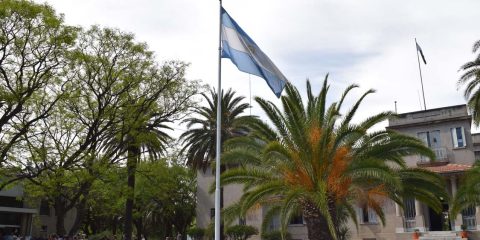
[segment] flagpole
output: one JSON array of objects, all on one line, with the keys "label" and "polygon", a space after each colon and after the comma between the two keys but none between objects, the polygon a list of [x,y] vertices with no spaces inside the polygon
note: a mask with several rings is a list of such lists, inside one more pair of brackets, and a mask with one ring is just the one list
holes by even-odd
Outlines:
[{"label": "flagpole", "polygon": [[249,74],[249,104],[250,104],[249,108],[250,112],[250,117],[252,114],[251,115],[252,106],[252,96],[251,91],[252,93],[251,86],[251,74]]},{"label": "flagpole", "polygon": [[420,63],[419,59],[419,55],[418,51],[419,53],[417,46],[418,44],[415,37],[416,49],[417,57],[419,72],[421,83],[422,92],[424,105],[424,110],[426,110],[426,106],[425,99],[424,89],[422,75]]},{"label": "flagpole", "polygon": [[216,133],[216,171],[215,186],[216,184],[215,193],[215,229],[214,236],[215,240],[221,240],[221,215],[220,217],[221,209],[221,199],[220,180],[221,162],[220,164],[221,154],[221,106],[222,93],[221,82],[221,57],[222,51],[221,44],[222,22],[222,0],[219,0],[219,25],[218,60],[218,77],[217,100]]}]

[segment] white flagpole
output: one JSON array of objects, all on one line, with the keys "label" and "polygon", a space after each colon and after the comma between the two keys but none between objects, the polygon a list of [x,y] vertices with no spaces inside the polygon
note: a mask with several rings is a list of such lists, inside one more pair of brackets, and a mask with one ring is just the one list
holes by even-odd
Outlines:
[{"label": "white flagpole", "polygon": [[214,236],[215,240],[221,240],[221,219],[220,215],[221,211],[221,202],[220,194],[221,196],[220,183],[220,177],[221,165],[220,161],[221,157],[221,102],[222,95],[221,80],[221,55],[222,51],[221,44],[222,22],[222,0],[219,0],[219,30],[218,63],[218,77],[217,100],[216,133],[216,174],[215,203],[215,231]]}]

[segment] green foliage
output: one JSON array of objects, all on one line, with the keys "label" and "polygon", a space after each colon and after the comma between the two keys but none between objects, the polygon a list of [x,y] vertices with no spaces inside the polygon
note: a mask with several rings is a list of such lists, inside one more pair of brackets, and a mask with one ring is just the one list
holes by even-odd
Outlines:
[{"label": "green foliage", "polygon": [[255,227],[247,225],[235,225],[229,227],[225,230],[225,234],[227,235],[230,240],[245,240],[254,235],[258,234],[258,230]]},{"label": "green foliage", "polygon": [[[196,188],[195,177],[194,172],[187,168],[177,165],[168,166],[164,161],[156,161],[154,162],[141,162],[137,169],[137,179],[135,189],[135,205],[133,215],[135,221],[143,221],[144,226],[143,235],[152,237],[163,238],[176,235],[173,233],[180,233],[184,236],[187,228],[191,223],[195,215],[195,206],[196,200],[195,196]],[[102,179],[95,182],[90,193],[88,205],[92,210],[90,213],[93,225],[98,229],[109,230],[112,217],[117,217],[124,216],[125,211],[124,206],[129,189],[126,182],[127,172],[125,167],[112,167],[102,175]],[[166,232],[165,226],[174,226],[173,232]]]},{"label": "green foliage", "polygon": [[[58,224],[64,221],[63,213],[73,208],[77,208],[79,218],[86,215],[91,206],[105,209],[96,213],[107,220],[96,223],[99,228],[116,225],[123,212],[120,207],[126,199],[115,197],[121,195],[134,196],[134,190],[125,188],[123,181],[127,176],[122,167],[129,148],[139,150],[143,155],[134,155],[133,160],[163,160],[170,137],[164,132],[169,129],[168,124],[183,118],[189,108],[195,105],[194,97],[200,85],[195,81],[189,81],[184,77],[189,64],[179,61],[169,61],[159,64],[146,44],[135,41],[133,34],[125,33],[119,30],[94,26],[85,31],[63,25],[63,19],[57,16],[48,5],[40,5],[27,1],[0,1],[0,13],[9,18],[0,18],[0,27],[18,27],[6,31],[5,47],[0,49],[7,52],[0,67],[8,73],[1,76],[0,93],[0,100],[0,107],[16,109],[19,105],[20,113],[11,119],[34,121],[0,123],[1,141],[10,139],[10,144],[0,143],[0,156],[1,174],[11,181],[27,179],[25,184],[32,199],[45,199],[53,206],[64,209],[57,214],[57,232],[63,236],[65,228]],[[190,188],[181,187],[181,191],[173,185],[183,181],[191,183],[190,173],[178,166],[173,172],[178,173],[178,181],[169,183],[171,188],[177,190],[177,197],[184,197],[187,201],[184,206],[191,203]],[[181,230],[186,223],[190,223],[192,207],[188,205],[183,212],[174,207],[168,214],[180,214],[176,223]],[[9,154],[9,165],[2,164],[2,153]],[[139,215],[144,216],[144,209],[153,204],[139,205]],[[25,92],[24,100],[12,93]],[[37,63],[45,67],[26,67]],[[25,90],[26,86],[32,86],[31,94]],[[15,43],[16,39],[24,37],[24,42]],[[177,204],[177,198],[165,204]],[[145,229],[152,224],[146,220]],[[78,231],[78,223],[71,231]],[[124,175],[120,180],[115,174]],[[22,55],[27,60],[22,64]],[[7,99],[21,99],[16,102]],[[15,25],[10,21],[19,21]],[[117,184],[111,187],[107,183]]]},{"label": "green foliage", "polygon": [[478,54],[473,60],[468,62],[461,66],[460,70],[464,72],[456,84],[459,86],[465,86],[464,95],[468,102],[467,104],[471,111],[474,124],[478,126],[480,123],[480,90],[479,86],[480,80],[480,39],[473,44],[472,51],[474,54]]},{"label": "green foliage", "polygon": [[214,235],[215,233],[215,228],[214,230],[215,226],[214,221],[211,221],[208,225],[206,229],[205,230],[205,236],[209,239],[211,239],[215,237]]},{"label": "green foliage", "polygon": [[450,213],[452,216],[456,216],[464,209],[474,206],[480,206],[480,163],[478,160],[471,169],[467,171],[464,177],[459,183],[459,187],[455,196],[454,197],[452,205],[450,209]]},{"label": "green foliage", "polygon": [[[352,90],[359,86],[354,85],[348,86],[339,100],[327,105],[327,97],[329,86],[326,78],[318,95],[313,95],[311,84],[307,80],[307,102],[303,101],[296,87],[289,83],[285,89],[286,94],[281,97],[282,109],[278,108],[275,104],[259,97],[255,99],[267,116],[270,124],[253,118],[248,124],[251,131],[249,136],[234,138],[226,142],[226,151],[221,158],[225,164],[240,164],[239,168],[229,169],[221,175],[222,185],[233,184],[244,184],[244,193],[239,202],[224,210],[225,219],[230,220],[237,216],[242,216],[259,204],[271,206],[265,216],[279,215],[281,220],[281,233],[285,234],[289,219],[301,212],[305,218],[310,239],[340,239],[345,232],[343,227],[349,217],[356,223],[355,207],[367,206],[374,210],[384,225],[385,219],[382,204],[386,199],[391,199],[401,205],[404,196],[416,197],[437,211],[441,210],[441,204],[437,196],[448,198],[442,177],[426,170],[408,168],[403,158],[410,155],[424,155],[434,159],[432,151],[416,138],[400,134],[391,130],[372,131],[372,127],[379,123],[395,116],[393,112],[382,112],[357,123],[351,122],[365,97],[375,91],[369,90],[360,96],[345,113],[342,109],[345,99]],[[263,223],[262,228],[269,225]]]},{"label": "green foliage", "polygon": [[292,239],[290,234],[288,232],[286,235],[284,239],[282,239],[282,235],[281,231],[277,231],[279,230],[275,231],[268,231],[262,232],[261,237],[262,240],[290,240]]},{"label": "green foliage", "polygon": [[3,166],[0,173],[7,180],[0,185],[0,189],[11,181],[26,178],[24,174],[17,173],[27,167],[23,156],[19,160],[18,155],[23,154],[22,146],[31,136],[35,136],[37,130],[43,131],[40,123],[47,118],[58,101],[64,97],[63,87],[69,79],[65,78],[66,56],[73,45],[77,35],[78,28],[68,26],[63,23],[63,17],[56,15],[55,11],[49,6],[21,0],[6,0],[0,2],[0,57],[0,107],[2,111],[0,118],[0,165]]},{"label": "green foliage", "polygon": [[112,240],[117,238],[109,231],[104,231],[90,236],[87,238],[90,240]]},{"label": "green foliage", "polygon": [[187,234],[192,237],[193,240],[201,240],[205,235],[205,229],[196,227],[192,227],[187,230]]},{"label": "green foliage", "polygon": [[[184,146],[182,152],[186,152],[187,163],[195,168],[202,168],[205,170],[214,159],[216,154],[216,127],[217,105],[218,97],[215,89],[210,89],[210,95],[203,93],[201,94],[207,102],[207,106],[200,107],[193,110],[193,113],[198,116],[185,119],[183,122],[187,124],[188,130],[183,133],[180,137]],[[222,146],[225,141],[231,138],[244,135],[249,131],[245,123],[256,117],[248,116],[240,116],[244,111],[249,108],[249,104],[242,102],[245,97],[235,96],[235,92],[230,89],[222,94],[221,102],[222,104],[221,112],[222,110],[221,136]]]}]

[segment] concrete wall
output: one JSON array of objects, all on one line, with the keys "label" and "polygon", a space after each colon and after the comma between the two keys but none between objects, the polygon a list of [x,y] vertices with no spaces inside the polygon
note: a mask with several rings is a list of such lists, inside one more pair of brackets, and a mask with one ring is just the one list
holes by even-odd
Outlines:
[{"label": "concrete wall", "polygon": [[207,193],[209,189],[214,180],[214,175],[212,175],[212,171],[209,167],[205,172],[202,170],[197,170],[197,199],[196,216],[197,226],[200,228],[206,228],[210,222],[210,215],[211,215],[210,211],[214,206],[214,194]]},{"label": "concrete wall", "polygon": [[[52,234],[57,234],[56,225],[56,217],[54,209],[51,206],[49,215],[35,215],[34,218],[32,231],[32,235],[36,237],[47,237]],[[68,235],[68,232],[71,228],[73,226],[76,215],[76,209],[71,209],[73,210],[68,211],[65,217],[65,228]]]},{"label": "concrete wall", "polygon": [[1,191],[0,192],[0,196],[13,197],[23,197],[24,193],[22,186],[16,185],[12,187],[10,187]]},{"label": "concrete wall", "polygon": [[[31,226],[32,236],[37,237],[47,237],[48,235],[56,233],[56,217],[54,209],[50,207],[50,215],[39,215],[40,211],[40,204],[31,206],[24,202],[24,208],[33,209],[38,209],[34,215],[33,213],[33,222],[30,227],[30,218],[32,214],[22,214],[21,221],[21,225],[20,229],[22,234],[30,232],[30,228]],[[5,190],[0,191],[0,196],[14,197],[21,198],[24,196],[24,191],[21,185],[17,185],[12,187]],[[73,225],[75,218],[76,214],[76,210],[74,209],[66,213],[65,222],[65,227],[68,232]],[[44,228],[47,231],[43,231]]]},{"label": "concrete wall", "polygon": [[[205,172],[202,170],[197,171],[197,207],[196,211],[197,221],[197,226],[201,228],[207,228],[211,221],[210,214],[211,209],[214,208],[214,193],[210,194],[208,191],[214,182],[215,177],[210,167]],[[246,224],[257,228],[260,233],[263,219],[269,207],[266,206],[259,206],[250,210],[245,217]],[[243,187],[240,185],[229,185],[224,187],[224,207],[227,207],[239,200],[243,194]],[[308,238],[305,224],[294,224],[288,226],[288,230],[294,240],[307,240]],[[255,240],[260,239],[260,234],[251,237],[250,239]],[[234,225],[238,224],[240,222],[236,221],[231,224]]]},{"label": "concrete wall", "polygon": [[[353,221],[349,221],[349,226],[351,238],[353,240],[359,239],[358,240],[371,238],[380,239],[395,239],[396,233],[396,228],[398,223],[396,215],[395,203],[390,200],[386,200],[383,206],[384,211],[386,220],[386,224],[383,226],[379,218],[378,223],[374,224],[372,223],[368,223],[362,224],[359,220],[358,230]],[[400,223],[403,224],[403,222]]]},{"label": "concrete wall", "polygon": [[[394,128],[390,128],[392,129],[411,136],[416,137],[419,132],[433,131],[440,130],[440,147],[446,148],[449,162],[453,163],[469,165],[473,164],[475,160],[473,148],[473,144],[471,136],[470,124],[469,120],[465,119],[461,119],[459,120],[443,122],[437,122],[436,124],[408,126],[397,126]],[[458,148],[454,148],[453,141],[451,133],[451,129],[456,127],[463,127],[464,129],[466,143],[466,147]],[[405,158],[409,166],[417,166],[417,162],[421,160],[419,156],[410,156]]]},{"label": "concrete wall", "polygon": [[[215,176],[210,167],[205,170],[207,171],[199,170],[197,172],[197,206],[196,210],[197,222],[197,226],[201,228],[207,228],[211,221],[211,209],[215,209],[214,193],[208,193],[214,182]],[[224,207],[227,207],[238,201],[241,197],[243,193],[243,187],[240,185],[228,185],[223,188],[223,193]],[[263,210],[261,206],[248,212],[246,216],[245,215],[246,224],[255,227],[260,231],[263,218]],[[236,225],[240,223],[238,219],[231,224]],[[259,239],[259,236],[255,236],[254,238]]]}]

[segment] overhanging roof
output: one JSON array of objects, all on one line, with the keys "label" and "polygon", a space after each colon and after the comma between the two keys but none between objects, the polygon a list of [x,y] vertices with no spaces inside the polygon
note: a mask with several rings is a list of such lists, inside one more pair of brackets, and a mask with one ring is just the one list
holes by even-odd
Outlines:
[{"label": "overhanging roof", "polygon": [[442,174],[443,173],[452,173],[463,172],[468,170],[471,169],[472,166],[468,165],[458,164],[449,163],[449,164],[437,166],[433,166],[423,167],[423,168],[431,171],[434,172]]},{"label": "overhanging roof", "polygon": [[0,207],[0,212],[5,212],[22,213],[37,214],[37,209],[26,208],[22,208],[6,207]]}]

